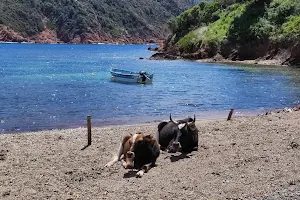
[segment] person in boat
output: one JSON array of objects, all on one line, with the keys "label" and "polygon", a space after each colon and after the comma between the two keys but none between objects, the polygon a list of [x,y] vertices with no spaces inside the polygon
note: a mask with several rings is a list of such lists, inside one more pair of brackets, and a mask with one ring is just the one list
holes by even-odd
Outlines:
[{"label": "person in boat", "polygon": [[144,83],[145,82],[147,77],[147,73],[144,71],[140,71],[139,73],[142,77],[142,82]]}]

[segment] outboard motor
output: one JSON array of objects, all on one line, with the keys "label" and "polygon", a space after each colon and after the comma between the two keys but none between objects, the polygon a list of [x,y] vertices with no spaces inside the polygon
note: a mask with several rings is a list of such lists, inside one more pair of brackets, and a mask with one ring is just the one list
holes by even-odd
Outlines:
[{"label": "outboard motor", "polygon": [[146,72],[144,71],[140,71],[139,73],[142,77],[142,82],[144,83],[145,82],[147,77],[146,76]]}]

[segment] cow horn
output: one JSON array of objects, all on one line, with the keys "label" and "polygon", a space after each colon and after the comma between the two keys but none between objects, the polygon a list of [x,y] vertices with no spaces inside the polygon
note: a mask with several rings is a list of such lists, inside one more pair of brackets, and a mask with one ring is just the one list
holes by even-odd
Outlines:
[{"label": "cow horn", "polygon": [[170,121],[177,124],[177,122],[175,120],[174,122],[171,116],[171,112],[170,114]]},{"label": "cow horn", "polygon": [[190,125],[194,123],[195,123],[196,119],[195,115],[194,113],[194,118],[192,122],[188,122],[188,125]]}]

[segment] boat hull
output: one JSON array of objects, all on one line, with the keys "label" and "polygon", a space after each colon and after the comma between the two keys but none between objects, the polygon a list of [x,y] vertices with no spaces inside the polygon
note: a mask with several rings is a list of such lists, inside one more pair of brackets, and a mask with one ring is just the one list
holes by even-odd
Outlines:
[{"label": "boat hull", "polygon": [[116,82],[131,83],[147,84],[151,84],[153,79],[153,74],[149,75],[147,75],[147,77],[144,76],[139,73],[130,72],[130,71],[121,70],[111,69],[110,74],[111,72],[111,80]]}]

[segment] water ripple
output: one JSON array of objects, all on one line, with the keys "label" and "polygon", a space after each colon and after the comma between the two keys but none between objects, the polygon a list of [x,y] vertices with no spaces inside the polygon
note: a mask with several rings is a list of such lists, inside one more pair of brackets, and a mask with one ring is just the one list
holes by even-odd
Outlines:
[{"label": "water ripple", "polygon": [[[170,113],[179,116],[184,116],[188,114],[226,110],[231,108],[251,110],[284,107],[299,104],[300,94],[300,69],[271,67],[248,66],[212,64],[183,61],[154,61],[146,59],[140,60],[136,58],[142,57],[147,58],[154,52],[147,51],[147,45],[57,45],[35,44],[0,44],[0,52],[2,64],[0,66],[0,132],[19,132],[24,131],[85,126],[86,115],[91,115],[94,122],[98,125],[155,121],[166,118]],[[116,67],[136,71],[144,70],[155,74],[153,84],[149,85],[121,84],[110,81],[109,69],[112,65]]]}]

